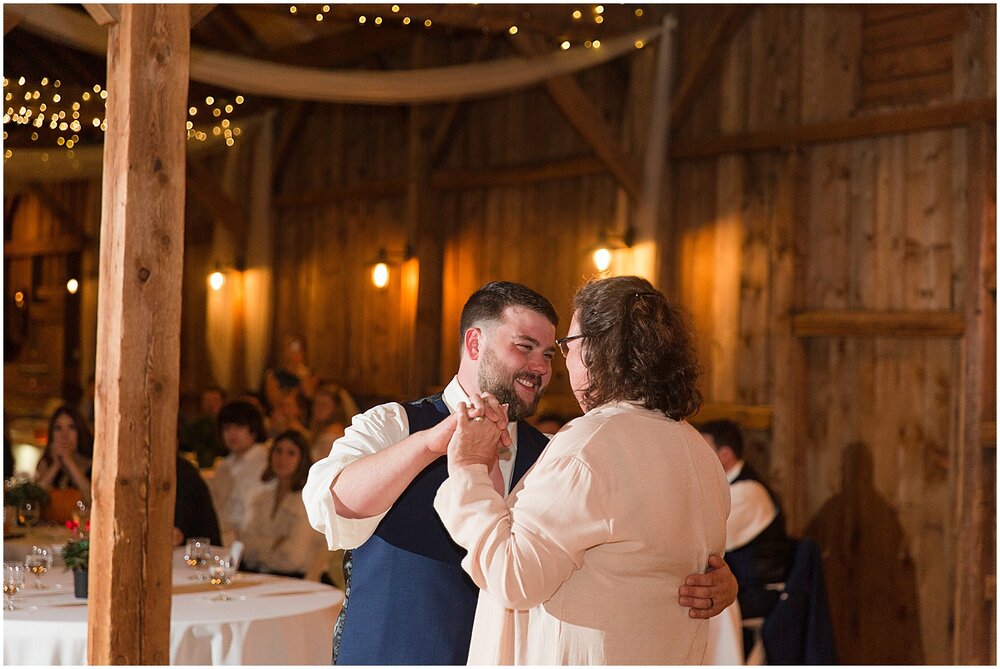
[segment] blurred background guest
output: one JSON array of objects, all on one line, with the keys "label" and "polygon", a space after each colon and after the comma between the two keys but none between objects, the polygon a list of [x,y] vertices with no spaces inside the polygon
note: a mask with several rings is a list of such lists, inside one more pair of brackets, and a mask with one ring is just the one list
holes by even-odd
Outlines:
[{"label": "blurred background guest", "polygon": [[309,445],[304,435],[296,430],[289,430],[275,437],[270,453],[267,467],[261,478],[266,484],[255,496],[244,519],[240,536],[245,545],[244,570],[277,574],[302,578],[319,562],[326,563],[323,537],[312,529],[308,521],[301,494],[312,462],[309,452]]},{"label": "blurred background guest", "polygon": [[281,363],[275,368],[270,368],[265,371],[264,386],[263,391],[268,402],[272,407],[278,405],[283,391],[298,389],[307,400],[311,400],[318,385],[318,377],[308,366],[306,362],[306,347],[305,338],[297,333],[284,336],[281,352]]},{"label": "blurred background guest", "polygon": [[178,453],[176,459],[176,493],[174,515],[173,546],[183,545],[188,537],[208,537],[213,545],[223,545],[217,516],[209,489],[196,467]]},{"label": "blurred background guest", "polygon": [[194,453],[200,468],[211,468],[214,464],[216,458],[226,456],[226,451],[221,439],[218,427],[218,415],[225,403],[227,395],[225,390],[217,386],[207,386],[201,390],[199,402],[199,414],[193,419],[185,423],[181,431],[180,446],[181,451]]},{"label": "blurred background guest", "polygon": [[236,401],[225,405],[219,413],[218,420],[221,439],[230,454],[221,459],[212,478],[211,489],[221,524],[224,545],[229,545],[236,537],[236,533],[242,525],[251,501],[262,486],[261,476],[267,464],[267,450],[264,444],[267,438],[261,413],[254,404],[246,401]]},{"label": "blurred background guest", "polygon": [[358,413],[358,408],[353,399],[345,390],[335,383],[324,383],[317,390],[314,396],[311,411],[310,430],[313,436],[312,457],[314,461],[325,457],[329,454],[333,441],[344,435],[346,426],[350,423],[353,416]]},{"label": "blurred background guest", "polygon": [[272,406],[268,428],[269,435],[276,436],[290,430],[295,430],[301,432],[309,442],[311,435],[304,422],[308,420],[309,408],[309,401],[302,395],[298,389],[280,391],[278,402]]},{"label": "blurred background guest", "polygon": [[50,493],[50,502],[44,516],[48,520],[63,522],[70,518],[79,501],[89,506],[91,498],[91,472],[93,452],[93,442],[91,433],[85,421],[74,408],[63,405],[55,410],[49,422],[46,448],[36,469],[35,482]]}]

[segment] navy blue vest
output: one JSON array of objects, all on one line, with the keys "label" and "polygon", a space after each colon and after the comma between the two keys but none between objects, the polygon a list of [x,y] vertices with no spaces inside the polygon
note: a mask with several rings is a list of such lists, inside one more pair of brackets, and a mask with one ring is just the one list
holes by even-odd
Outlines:
[{"label": "navy blue vest", "polygon": [[[467,658],[479,590],[460,566],[466,551],[452,541],[432,505],[438,489],[447,477],[447,458],[443,455],[422,471],[402,493],[368,541],[345,556],[345,568],[347,597],[335,630],[334,663],[350,665],[465,665]],[[512,487],[538,458],[548,438],[527,424],[519,421]],[[440,394],[404,405],[411,434],[435,426],[450,414]]]},{"label": "navy blue vest", "polygon": [[766,584],[784,582],[791,562],[793,545],[786,534],[784,516],[778,499],[766,484],[760,478],[749,464],[744,463],[742,470],[733,483],[746,480],[755,481],[764,486],[777,510],[777,516],[760,534],[747,544],[726,553],[725,559],[737,580],[739,587],[738,598],[743,618],[766,616],[778,600],[779,592],[766,589]]}]

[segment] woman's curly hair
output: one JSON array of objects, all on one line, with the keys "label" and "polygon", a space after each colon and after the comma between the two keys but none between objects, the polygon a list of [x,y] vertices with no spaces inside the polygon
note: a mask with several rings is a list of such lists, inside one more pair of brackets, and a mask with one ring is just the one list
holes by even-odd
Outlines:
[{"label": "woman's curly hair", "polygon": [[589,372],[590,382],[583,394],[588,406],[595,407],[613,401],[631,401],[640,403],[647,408],[660,411],[671,419],[680,420],[695,413],[701,405],[702,398],[696,384],[700,372],[690,330],[685,315],[645,279],[633,275],[592,280],[577,291],[572,301],[581,333],[584,337],[582,350],[583,360]]}]

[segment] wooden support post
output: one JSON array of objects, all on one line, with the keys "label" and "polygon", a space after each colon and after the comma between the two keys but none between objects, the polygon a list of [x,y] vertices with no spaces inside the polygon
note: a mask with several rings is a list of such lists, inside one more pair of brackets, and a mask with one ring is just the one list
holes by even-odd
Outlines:
[{"label": "wooden support post", "polygon": [[[985,474],[981,432],[984,419],[996,421],[993,407],[984,406],[986,384],[995,379],[993,365],[983,365],[986,360],[995,360],[995,293],[991,296],[985,280],[995,267],[996,223],[996,143],[995,126],[980,123],[969,130],[968,245],[965,284],[965,335],[963,349],[963,387],[960,415],[961,436],[957,445],[955,473],[956,483],[955,525],[957,531],[953,661],[957,664],[988,664],[991,659],[989,625],[992,603],[986,597],[986,583],[992,563],[986,564],[990,553],[986,545],[987,523],[995,523],[995,507],[990,514],[984,504],[988,479]],[[993,355],[987,355],[988,347],[993,347]]]},{"label": "wooden support post", "polygon": [[804,215],[804,188],[800,152],[794,151],[788,155],[778,179],[779,188],[773,214],[770,255],[773,288],[770,326],[774,359],[772,395],[773,403],[772,473],[775,485],[785,503],[788,531],[793,534],[800,534],[806,523],[805,468],[805,449],[807,445],[807,377],[805,343],[794,335],[794,316],[804,302],[801,260],[801,241],[796,234]]},{"label": "wooden support post", "polygon": [[98,319],[96,434],[93,479],[93,508],[89,579],[88,662],[92,665],[127,664],[168,664],[171,597],[171,548],[174,496],[185,190],[185,115],[189,75],[189,13],[187,5],[126,4],[121,7],[121,18],[108,32],[108,89],[114,91],[107,110],[109,131],[105,136]]},{"label": "wooden support post", "polygon": [[[428,137],[431,126],[427,108],[413,104],[409,109],[409,126],[407,160],[406,211],[407,237],[416,254],[417,267],[416,286],[416,301],[410,347],[407,352],[405,368],[409,371],[406,386],[411,397],[420,397],[437,384],[440,365],[441,345],[444,240],[447,235],[436,224],[433,208],[435,199],[428,196],[430,172],[428,149]],[[413,67],[421,67],[422,43],[415,44]],[[402,297],[404,304],[413,297],[404,284]]]}]

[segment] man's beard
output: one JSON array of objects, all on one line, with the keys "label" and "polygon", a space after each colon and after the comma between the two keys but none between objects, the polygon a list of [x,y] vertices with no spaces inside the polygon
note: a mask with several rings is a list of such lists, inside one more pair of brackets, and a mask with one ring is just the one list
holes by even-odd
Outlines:
[{"label": "man's beard", "polygon": [[[526,372],[511,374],[502,364],[495,353],[488,346],[483,353],[483,358],[479,366],[477,378],[480,390],[494,395],[500,404],[508,404],[508,420],[513,421],[522,420],[533,415],[536,409],[541,395],[542,383],[542,377],[536,373]],[[533,400],[527,405],[517,393],[514,384],[519,377],[537,385],[538,389]]]}]

